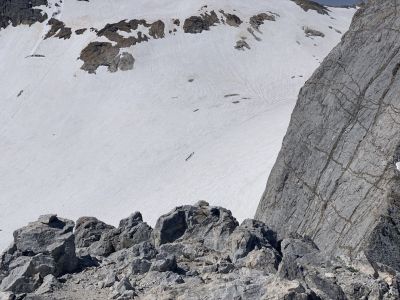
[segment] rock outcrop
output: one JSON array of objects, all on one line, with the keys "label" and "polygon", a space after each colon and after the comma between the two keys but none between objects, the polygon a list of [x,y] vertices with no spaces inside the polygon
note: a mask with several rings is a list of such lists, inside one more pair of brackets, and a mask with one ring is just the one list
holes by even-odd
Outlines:
[{"label": "rock outcrop", "polygon": [[329,9],[326,7],[314,1],[308,0],[291,0],[294,2],[298,5],[305,11],[313,10],[314,11],[318,12],[319,14],[328,15],[329,13]]},{"label": "rock outcrop", "polygon": [[117,228],[91,217],[83,217],[78,220],[73,232],[74,223],[53,215],[44,216],[27,226],[15,231],[13,244],[2,256],[0,262],[0,299],[60,300],[65,299],[89,300],[108,299],[327,299],[398,299],[400,295],[400,274],[392,270],[378,271],[364,258],[351,263],[325,256],[311,239],[294,234],[283,240],[277,240],[277,234],[262,222],[248,219],[239,225],[229,211],[220,207],[211,207],[203,200],[194,205],[181,206],[160,217],[154,230],[143,221],[141,214],[137,212],[122,220]]},{"label": "rock outcrop", "polygon": [[0,3],[0,29],[8,27],[9,25],[16,26],[22,24],[31,25],[37,22],[44,22],[48,17],[46,13],[42,11],[39,7],[43,5],[48,5],[48,0],[2,0]]},{"label": "rock outcrop", "polygon": [[89,73],[95,73],[99,66],[106,66],[110,72],[116,72],[118,69],[122,71],[132,70],[135,61],[131,53],[125,52],[119,54],[120,50],[118,46],[114,46],[110,43],[106,42],[92,42],[82,50],[79,58],[84,62],[81,68]]},{"label": "rock outcrop", "polygon": [[78,220],[75,230],[75,242],[80,255],[94,255],[107,256],[116,251],[123,249],[132,247],[132,246],[149,240],[153,229],[143,221],[140,213],[136,212],[125,219],[121,220],[118,229],[92,217],[83,217]]},{"label": "rock outcrop", "polygon": [[0,290],[9,291],[18,293],[31,292],[35,290],[43,283],[43,279],[48,275],[58,276],[75,271],[78,266],[78,260],[75,253],[74,234],[73,235],[74,222],[67,220],[58,218],[54,215],[47,215],[39,218],[39,220],[19,229],[14,232],[14,242],[6,252],[1,257],[0,264],[1,276]]},{"label": "rock outcrop", "polygon": [[201,201],[195,206],[186,206],[178,207],[169,213],[159,218],[153,232],[153,236],[155,245],[160,245],[173,242],[182,239],[200,241],[209,248],[216,250],[220,250],[224,247],[227,240],[234,230],[239,225],[229,210],[218,207],[210,207],[206,201]]},{"label": "rock outcrop", "polygon": [[210,13],[206,12],[200,16],[192,16],[188,18],[184,21],[183,28],[184,32],[187,33],[195,34],[200,33],[205,30],[209,30],[212,25],[213,27],[216,23],[220,23],[219,19],[215,11],[211,11]]},{"label": "rock outcrop", "polygon": [[[83,61],[81,69],[90,73],[95,73],[100,66],[106,66],[109,72],[123,71],[132,70],[135,60],[131,53],[123,50],[144,42],[165,38],[165,22],[161,20],[150,22],[144,19],[133,19],[131,20],[124,20],[114,23],[109,23],[99,30],[91,28],[98,38],[103,38],[102,41],[94,41],[89,43],[81,52],[79,59]],[[219,24],[234,27],[239,27],[244,23],[237,15],[225,12],[222,10],[215,12],[214,10],[208,11],[203,6],[201,15],[192,16],[185,19],[182,26],[183,32],[187,34],[198,34],[209,30],[214,26]],[[246,28],[257,41],[261,39],[255,35],[254,30],[260,33],[260,27],[266,21],[276,21],[278,14],[270,12],[265,13],[263,12],[250,17],[247,23],[250,27]],[[72,33],[72,28],[66,27],[64,23],[52,18],[47,24],[52,26],[44,38],[55,37],[61,39],[69,39]],[[234,48],[239,50],[252,49],[247,42],[242,39],[236,42]],[[172,23],[175,28],[169,30],[169,34],[174,34],[181,29],[181,23],[179,19],[172,19]],[[75,30],[75,34],[80,35],[85,33],[86,29],[82,28]],[[103,42],[104,38],[111,42]]]},{"label": "rock outcrop", "polygon": [[[233,27],[237,30],[242,26],[248,25],[247,29],[257,42],[261,39],[255,35],[254,30],[261,33],[259,28],[266,21],[275,21],[278,14],[271,12],[261,12],[251,17],[247,20],[242,20],[238,15],[221,10],[208,10],[207,5],[200,7],[198,14],[185,18],[182,23],[179,19],[152,20],[140,19],[124,19],[114,23],[108,23],[99,29],[94,27],[82,28],[74,28],[74,24],[66,24],[58,19],[62,14],[61,1],[53,5],[46,0],[35,0],[31,1],[25,0],[5,0],[0,3],[0,30],[9,26],[30,25],[39,22],[45,22],[49,28],[42,39],[56,38],[64,40],[70,39],[73,35],[96,34],[88,40],[92,41],[82,49],[79,58],[83,63],[81,69],[92,74],[96,73],[97,69],[102,66],[107,67],[108,71],[112,72],[132,70],[135,62],[132,52],[132,47],[143,42],[165,38],[167,34],[174,35],[181,30],[187,34],[198,34],[209,30],[213,27],[219,25]],[[232,46],[237,50],[251,49],[250,45],[242,39]],[[43,5],[50,9],[56,9],[49,17],[43,9]],[[34,54],[28,57],[43,57]],[[168,33],[165,27],[169,27]]]},{"label": "rock outcrop", "polygon": [[250,18],[250,24],[252,28],[258,31],[260,26],[265,23],[263,22],[266,21],[276,21],[276,19],[275,15],[267,13],[262,13],[255,15]]},{"label": "rock outcrop", "polygon": [[64,23],[54,18],[51,18],[48,22],[47,24],[51,26],[49,32],[45,35],[44,39],[50,38],[51,37],[55,37],[61,39],[68,39],[72,36],[72,32],[71,28],[67,27],[66,27]]},{"label": "rock outcrop", "polygon": [[256,219],[263,221],[283,239],[291,232],[309,236],[320,250],[332,255],[364,256],[373,263],[387,265],[396,270],[400,270],[400,153],[400,101],[398,96],[400,89],[399,65],[400,59],[400,42],[398,10],[400,0],[371,0],[356,13],[349,31],[344,36],[341,42],[328,56],[301,90],[279,157],[270,175],[266,189],[256,214]]}]

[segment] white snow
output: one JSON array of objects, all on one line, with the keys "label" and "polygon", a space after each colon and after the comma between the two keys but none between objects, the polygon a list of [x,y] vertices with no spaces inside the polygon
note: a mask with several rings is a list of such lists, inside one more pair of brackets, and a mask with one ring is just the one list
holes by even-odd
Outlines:
[{"label": "white snow", "polygon": [[[200,199],[229,208],[239,220],[253,216],[282,142],[299,89],[333,47],[339,42],[341,35],[330,27],[346,32],[355,9],[332,8],[330,17],[306,12],[289,0],[156,0],[120,0],[108,1],[92,0],[86,1],[64,1],[63,7],[51,9],[61,11],[56,17],[73,29],[96,27],[100,30],[107,22],[117,22],[123,19],[143,18],[149,21],[180,19],[199,14],[199,9],[207,3],[207,9],[237,14],[245,22],[238,28],[220,25],[200,34],[184,34],[181,28],[175,35],[167,34],[165,39],[153,40],[125,49],[136,58],[133,71],[110,73],[102,66],[95,76],[80,70],[82,63],[78,58],[81,50],[91,41],[101,40],[88,30],[81,36],[74,35],[68,40],[42,39],[48,28],[44,23],[0,30],[0,231],[0,249],[6,247],[12,239],[12,231],[43,214],[52,212],[75,220],[80,216],[91,215],[114,225],[132,212],[141,211],[146,221],[153,226],[157,217],[178,205],[193,203]],[[258,42],[246,31],[250,16],[268,10],[280,15],[275,23],[267,21],[260,28],[263,34],[257,34],[262,40]],[[326,38],[306,38],[302,26],[309,26],[324,33]],[[244,51],[235,50],[234,46],[241,37],[246,37],[251,49]],[[32,54],[38,54],[46,56],[25,58]],[[239,94],[239,96],[223,97],[228,94]]]}]

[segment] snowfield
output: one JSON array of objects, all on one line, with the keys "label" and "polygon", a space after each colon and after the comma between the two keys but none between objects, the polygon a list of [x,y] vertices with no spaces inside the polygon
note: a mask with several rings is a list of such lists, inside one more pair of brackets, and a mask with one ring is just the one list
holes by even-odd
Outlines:
[{"label": "snowfield", "polygon": [[[239,220],[253,216],[279,150],[300,88],[327,54],[338,42],[350,24],[354,9],[332,8],[329,16],[310,11],[306,12],[290,0],[156,0],[73,1],[69,0],[56,7],[54,2],[46,10],[74,30],[81,28],[103,28],[106,24],[128,19],[164,20],[166,27],[165,38],[144,42],[123,50],[132,54],[135,59],[133,70],[111,73],[101,66],[94,75],[80,69],[83,63],[78,58],[82,49],[94,41],[108,41],[89,29],[82,35],[72,34],[71,39],[43,38],[49,29],[47,22],[26,26],[8,27],[0,32],[0,250],[12,241],[12,231],[43,214],[54,212],[61,216],[73,219],[86,215],[93,216],[114,225],[117,221],[135,211],[140,211],[149,225],[154,225],[157,217],[175,206],[203,200],[229,208]],[[220,23],[199,34],[184,33],[182,29],[169,34],[173,18],[180,18],[182,27],[184,19],[207,11],[220,10],[238,15],[244,22],[237,28]],[[250,17],[261,12],[277,13],[276,21],[265,21],[256,34],[259,42],[248,31]],[[303,26],[323,32],[326,37],[306,37]],[[251,48],[241,51],[234,48],[238,39],[244,39]]]}]

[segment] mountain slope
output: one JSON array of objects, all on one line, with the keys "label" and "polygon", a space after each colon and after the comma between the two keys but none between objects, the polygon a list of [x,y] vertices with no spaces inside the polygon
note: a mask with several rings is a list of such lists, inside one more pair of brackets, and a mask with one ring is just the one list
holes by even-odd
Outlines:
[{"label": "mountain slope", "polygon": [[12,230],[43,213],[56,212],[73,219],[83,215],[95,215],[110,223],[135,210],[140,210],[148,222],[155,223],[155,217],[176,204],[202,199],[231,208],[239,220],[253,215],[266,178],[278,152],[299,88],[346,31],[354,10],[331,8],[328,15],[311,10],[306,11],[291,1],[135,1],[43,1],[32,1],[23,16],[13,14],[9,0],[1,10],[10,12],[1,24],[0,39],[1,48],[0,85],[2,92],[0,103],[0,248],[5,247]]},{"label": "mountain slope", "polygon": [[370,1],[364,8],[358,11],[350,28],[339,45],[335,48],[301,90],[282,149],[268,181],[267,187],[257,211],[257,218],[265,221],[283,236],[292,231],[311,237],[319,248],[331,254],[356,257],[362,251],[370,261],[388,265],[400,271],[399,169],[399,79],[400,43],[398,9],[400,1]]}]

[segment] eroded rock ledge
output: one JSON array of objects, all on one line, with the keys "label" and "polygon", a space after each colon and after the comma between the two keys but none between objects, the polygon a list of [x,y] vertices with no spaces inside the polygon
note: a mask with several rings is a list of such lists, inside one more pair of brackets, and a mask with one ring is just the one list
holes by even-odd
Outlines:
[{"label": "eroded rock ledge", "polygon": [[343,258],[329,258],[323,255],[318,248],[309,238],[290,233],[283,241],[278,239],[277,234],[262,222],[249,219],[239,224],[228,209],[213,207],[203,200],[194,205],[181,206],[160,217],[154,229],[144,222],[141,214],[137,212],[120,221],[118,227],[111,226],[93,217],[82,217],[76,223],[53,215],[47,215],[15,232],[13,244],[2,255],[0,261],[0,299],[149,299],[399,299],[400,274],[383,265],[371,264],[363,258],[350,262]]}]

